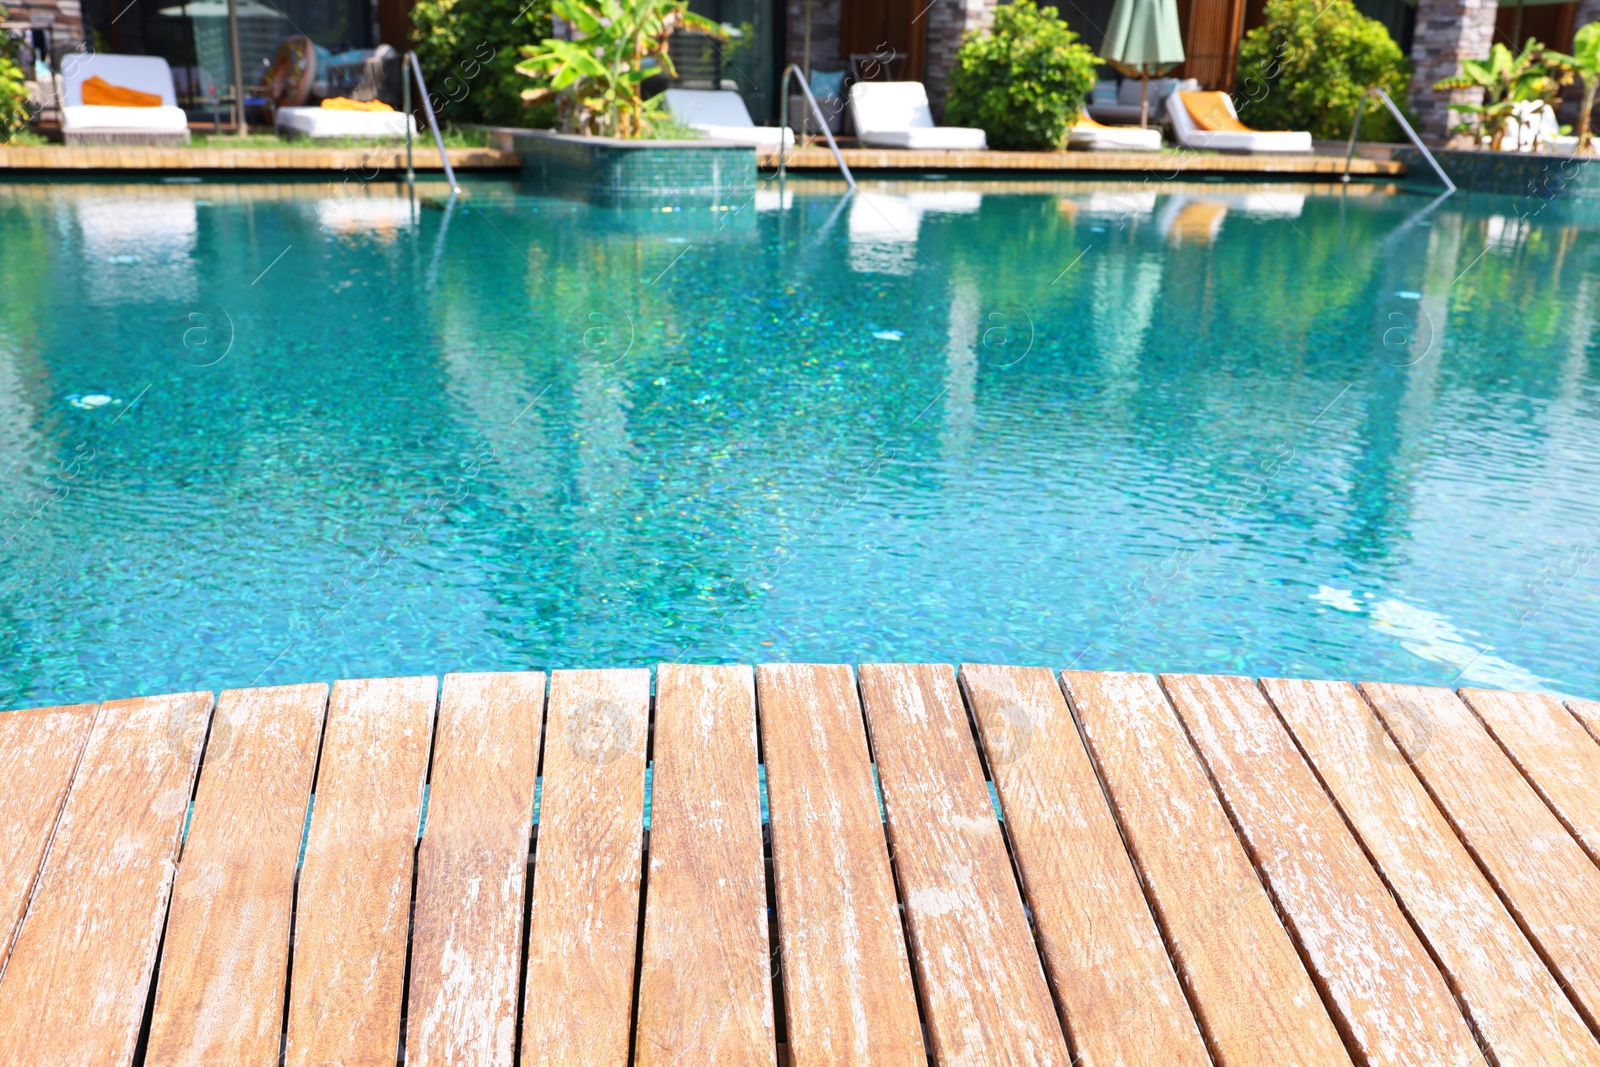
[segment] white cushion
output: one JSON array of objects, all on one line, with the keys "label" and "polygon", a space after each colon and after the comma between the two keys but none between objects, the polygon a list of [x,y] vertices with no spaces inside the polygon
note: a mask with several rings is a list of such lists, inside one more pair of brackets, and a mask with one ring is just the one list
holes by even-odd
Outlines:
[{"label": "white cushion", "polygon": [[730,126],[696,123],[692,127],[709,139],[762,148],[777,148],[781,144],[794,145],[794,134],[792,130],[775,127],[745,126]]},{"label": "white cushion", "polygon": [[95,105],[79,105],[62,107],[62,129],[64,133],[120,132],[163,133],[185,134],[188,128],[186,112],[175,106],[147,107],[119,107]]},{"label": "white cushion", "polygon": [[731,90],[711,90],[667,89],[664,94],[667,109],[680,123],[697,127],[704,125],[727,127],[755,127],[754,123],[740,94]]},{"label": "white cushion", "polygon": [[852,86],[849,101],[857,133],[862,144],[872,146],[935,150],[979,150],[987,147],[985,133],[982,129],[957,127],[935,127],[924,85],[919,82],[859,82]]},{"label": "white cushion", "polygon": [[1069,132],[1068,147],[1077,149],[1096,150],[1156,151],[1162,147],[1162,138],[1159,129],[1121,126],[1116,127],[1075,126]]},{"label": "white cushion", "polygon": [[405,137],[409,125],[411,135],[416,136],[417,128],[414,118],[399,112],[376,112],[352,111],[314,107],[292,107],[278,109],[274,125],[281,132],[315,138],[347,137],[362,138],[391,137]]},{"label": "white cushion", "polygon": [[[1311,134],[1306,131],[1283,131],[1217,132],[1201,130],[1194,121],[1181,97],[1175,92],[1167,97],[1166,106],[1176,140],[1180,145],[1191,148],[1258,153],[1282,153],[1309,154],[1313,151]],[[1223,99],[1230,113],[1236,117],[1236,112],[1230,97],[1224,95]]]},{"label": "white cushion", "polygon": [[[82,83],[91,77],[98,76],[111,85],[161,96],[163,106],[176,107],[177,99],[171,70],[165,58],[146,56],[90,53],[69,55],[62,62],[65,104],[69,106],[83,106]],[[150,109],[125,109],[130,110],[154,110]]]}]

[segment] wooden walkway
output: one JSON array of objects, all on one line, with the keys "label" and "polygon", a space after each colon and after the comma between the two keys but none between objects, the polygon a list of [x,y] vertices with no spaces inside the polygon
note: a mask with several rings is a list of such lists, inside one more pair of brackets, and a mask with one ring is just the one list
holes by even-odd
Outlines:
[{"label": "wooden walkway", "polygon": [[[1107,176],[1141,177],[1145,175],[1212,174],[1294,176],[1335,180],[1345,172],[1345,155],[1250,155],[1186,150],[1158,152],[1074,151],[1038,152],[1008,151],[938,151],[864,148],[841,148],[842,157],[853,171],[992,171],[1080,173],[1105,172]],[[811,146],[786,151],[785,166],[790,170],[839,173],[836,161],[827,146]],[[1350,173],[1365,177],[1403,177],[1407,172],[1403,162],[1357,157],[1351,161]],[[779,153],[775,148],[757,151],[758,166],[764,171],[777,171]]]},{"label": "wooden walkway", "polygon": [[0,715],[0,1065],[99,1065],[669,1065],[1261,1065],[1600,1065],[1600,704],[1502,692],[1209,676],[1153,676],[974,665],[668,666],[646,669],[401,678],[146,697]]},{"label": "wooden walkway", "polygon": [[[164,173],[227,172],[347,172],[361,174],[405,172],[405,148],[381,147],[339,148],[294,147],[276,148],[108,146],[47,146],[7,147],[0,151],[0,172],[160,172]],[[447,148],[453,169],[465,171],[520,169],[521,161],[515,153],[489,148]],[[418,142],[413,151],[413,168],[420,172],[442,172],[442,162],[431,142]]]}]

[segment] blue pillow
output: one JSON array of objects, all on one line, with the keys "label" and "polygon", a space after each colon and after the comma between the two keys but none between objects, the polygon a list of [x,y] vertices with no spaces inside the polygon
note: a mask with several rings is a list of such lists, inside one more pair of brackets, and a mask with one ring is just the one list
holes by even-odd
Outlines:
[{"label": "blue pillow", "polygon": [[813,94],[818,97],[835,96],[841,96],[845,71],[829,72],[814,70],[810,73],[809,86]]}]

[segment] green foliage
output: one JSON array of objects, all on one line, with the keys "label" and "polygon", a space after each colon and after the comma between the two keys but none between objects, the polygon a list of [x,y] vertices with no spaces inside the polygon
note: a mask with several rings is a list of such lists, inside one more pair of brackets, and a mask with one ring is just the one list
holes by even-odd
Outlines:
[{"label": "green foliage", "polygon": [[1033,0],[1017,0],[995,8],[992,30],[966,33],[949,78],[948,121],[953,124],[983,128],[993,148],[1020,150],[1051,150],[1061,148],[1094,82],[1097,61],[1091,49],[1081,43],[1053,9],[1039,9]]},{"label": "green foliage", "polygon": [[[1267,0],[1264,23],[1244,36],[1239,53],[1239,89],[1235,97],[1241,121],[1255,128],[1269,130],[1309,130],[1317,139],[1342,139],[1348,137],[1360,99],[1369,87],[1380,87],[1404,110],[1411,66],[1382,23],[1363,16],[1349,0]],[[1397,141],[1403,136],[1398,124],[1376,100],[1363,109],[1361,137],[1365,140]]]},{"label": "green foliage", "polygon": [[573,28],[573,40],[546,38],[539,45],[522,47],[525,58],[515,69],[536,81],[537,88],[522,91],[523,99],[533,103],[554,101],[563,131],[626,138],[651,137],[666,116],[659,97],[643,100],[643,81],[657,74],[676,75],[667,49],[671,34],[680,29],[720,38],[724,35],[718,24],[688,11],[687,0],[551,0],[552,13]]},{"label": "green foliage", "polygon": [[550,0],[418,0],[411,12],[415,48],[441,122],[523,126],[551,125],[554,110],[528,108],[521,96],[525,81],[516,71],[519,48],[550,34]]},{"label": "green foliage", "polygon": [[1600,89],[1600,22],[1592,22],[1576,30],[1570,66],[1583,80],[1584,90],[1579,117],[1578,133],[1579,141],[1577,150],[1580,155],[1589,150],[1591,142],[1591,114],[1595,105],[1597,89]]},{"label": "green foliage", "polygon": [[1450,132],[1470,135],[1476,142],[1488,137],[1491,151],[1500,151],[1516,105],[1529,102],[1552,103],[1558,98],[1560,87],[1571,81],[1572,58],[1545,48],[1537,39],[1529,38],[1520,54],[1514,55],[1504,44],[1494,43],[1487,60],[1462,60],[1462,74],[1435,82],[1435,91],[1483,89],[1481,102],[1451,103],[1449,107],[1467,117]]},{"label": "green foliage", "polygon": [[[24,83],[25,75],[20,65],[21,39],[8,31],[0,29],[0,143],[9,143],[14,135],[25,127],[29,117]],[[0,6],[0,22],[6,18],[6,9]]]}]

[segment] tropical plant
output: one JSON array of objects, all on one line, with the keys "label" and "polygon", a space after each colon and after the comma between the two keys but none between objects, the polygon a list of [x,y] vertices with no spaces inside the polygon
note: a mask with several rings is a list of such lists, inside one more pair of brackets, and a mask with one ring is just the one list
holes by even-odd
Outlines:
[{"label": "tropical plant", "polygon": [[1451,129],[1451,133],[1467,134],[1479,143],[1488,138],[1490,150],[1501,151],[1504,137],[1518,105],[1531,102],[1552,103],[1558,96],[1561,85],[1572,78],[1564,55],[1547,50],[1537,39],[1529,38],[1520,54],[1514,55],[1504,44],[1494,43],[1486,60],[1463,60],[1461,74],[1434,82],[1434,91],[1480,89],[1484,92],[1479,102],[1453,102],[1448,107],[1468,117]]},{"label": "tropical plant", "polygon": [[550,0],[419,0],[411,10],[414,46],[442,121],[449,123],[485,123],[493,125],[549,125],[554,119],[553,110],[546,107],[544,115],[530,109],[520,96],[526,80],[516,71],[520,48],[551,34]]},{"label": "tropical plant", "polygon": [[989,144],[998,149],[1045,150],[1061,148],[1095,80],[1096,58],[1052,8],[1039,9],[1033,0],[1018,0],[995,7],[992,26],[988,31],[974,30],[965,34],[949,77],[947,116],[950,123],[984,128]]},{"label": "tropical plant", "polygon": [[686,0],[551,0],[552,14],[571,27],[572,40],[545,38],[539,45],[522,47],[523,60],[515,69],[540,83],[536,89],[524,89],[521,96],[530,103],[555,100],[561,128],[568,132],[628,138],[648,137],[664,116],[660,97],[644,100],[643,81],[656,75],[676,76],[668,51],[670,35],[681,29],[719,38],[725,36],[717,23],[689,11]]},{"label": "tropical plant", "polygon": [[1582,78],[1584,88],[1578,123],[1578,141],[1577,152],[1584,155],[1591,147],[1591,114],[1595,105],[1597,91],[1600,87],[1600,22],[1592,22],[1578,29],[1575,34],[1572,56],[1566,58],[1571,69]]},{"label": "tropical plant", "polygon": [[[1250,31],[1240,44],[1238,89],[1235,96],[1241,120],[1256,128],[1310,130],[1316,139],[1341,139],[1348,136],[1358,104],[1369,87],[1380,87],[1403,108],[1412,68],[1382,22],[1363,16],[1349,0],[1267,0],[1263,24]],[[1400,140],[1400,128],[1385,109],[1369,108],[1363,112],[1362,129],[1368,139],[1384,141]]]},{"label": "tropical plant", "polygon": [[[6,30],[0,28],[0,143],[10,142],[13,134],[23,129],[29,118],[24,74],[20,62],[22,39]],[[0,22],[6,18],[6,9],[0,5]]]}]

